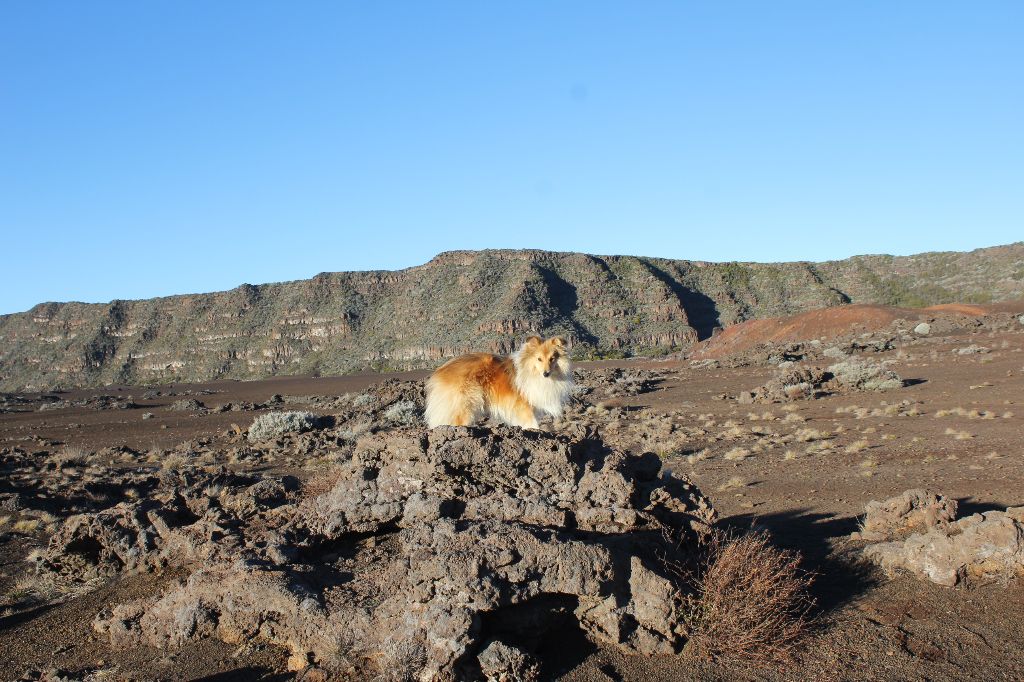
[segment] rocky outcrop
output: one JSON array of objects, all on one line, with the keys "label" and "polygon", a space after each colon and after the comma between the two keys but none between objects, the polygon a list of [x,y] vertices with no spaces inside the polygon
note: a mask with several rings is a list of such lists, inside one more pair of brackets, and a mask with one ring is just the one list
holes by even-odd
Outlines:
[{"label": "rocky outcrop", "polygon": [[[869,504],[860,538],[869,540],[888,539],[865,547],[864,556],[888,572],[905,571],[943,586],[952,587],[961,583],[1004,582],[1024,575],[1024,506],[979,513],[955,520],[956,502],[916,489],[881,503],[873,502]],[[924,531],[907,535],[912,530]]]},{"label": "rocky outcrop", "polygon": [[99,615],[94,627],[118,646],[176,647],[207,636],[235,643],[260,640],[288,647],[293,669],[319,668],[325,675],[361,678],[400,669],[411,679],[529,679],[538,673],[528,644],[566,627],[579,628],[593,640],[648,654],[678,653],[689,637],[684,602],[690,588],[666,567],[692,560],[698,538],[709,531],[715,512],[690,482],[663,471],[656,455],[636,456],[610,449],[589,434],[557,435],[508,428],[482,429],[443,427],[431,431],[410,427],[360,438],[349,458],[337,467],[325,492],[303,498],[284,480],[258,476],[242,479],[188,469],[144,499],[69,519],[51,542],[42,565],[66,580],[86,580],[123,572],[175,567],[189,576],[155,597],[113,606]]},{"label": "rocky outcrop", "polygon": [[867,358],[848,358],[842,362],[831,365],[827,368],[808,365],[795,365],[791,362],[785,362],[776,376],[765,384],[752,390],[740,393],[737,399],[742,405],[758,402],[786,402],[796,400],[817,398],[832,394],[859,391],[882,391],[902,387],[904,383],[899,376],[879,363]]},{"label": "rocky outcrop", "polygon": [[912,489],[882,502],[872,501],[867,504],[858,537],[870,541],[888,540],[905,537],[911,533],[928,531],[934,529],[945,531],[956,518],[958,505],[955,500],[920,489]]},{"label": "rocky outcrop", "polygon": [[40,390],[64,386],[260,378],[280,374],[342,373],[360,369],[405,369],[436,365],[441,359],[472,350],[507,352],[527,333],[562,334],[576,344],[578,354],[614,355],[686,347],[720,327],[751,319],[790,314],[852,302],[916,305],[961,300],[1005,300],[1024,297],[1024,243],[966,253],[938,253],[907,257],[865,256],[827,263],[721,263],[536,251],[445,252],[424,265],[399,271],[323,273],[309,280],[255,286],[246,284],[231,291],[102,304],[44,303],[25,313],[0,316],[0,390]]}]

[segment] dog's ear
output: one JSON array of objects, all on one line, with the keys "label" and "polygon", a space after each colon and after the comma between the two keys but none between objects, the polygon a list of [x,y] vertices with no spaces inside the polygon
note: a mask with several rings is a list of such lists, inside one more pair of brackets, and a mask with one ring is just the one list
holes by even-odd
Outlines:
[{"label": "dog's ear", "polygon": [[541,338],[535,335],[532,335],[526,339],[523,345],[531,348],[540,345],[542,341]]},{"label": "dog's ear", "polygon": [[552,345],[559,349],[563,349],[566,345],[566,340],[562,337],[552,337],[549,341]]}]

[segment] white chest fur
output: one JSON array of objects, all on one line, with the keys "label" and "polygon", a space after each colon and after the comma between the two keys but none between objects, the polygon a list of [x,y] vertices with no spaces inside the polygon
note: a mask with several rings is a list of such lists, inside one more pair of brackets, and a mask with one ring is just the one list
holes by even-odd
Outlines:
[{"label": "white chest fur", "polygon": [[565,405],[574,390],[574,383],[571,378],[558,378],[533,375],[523,372],[517,372],[515,382],[517,390],[536,411],[557,418],[561,417]]}]

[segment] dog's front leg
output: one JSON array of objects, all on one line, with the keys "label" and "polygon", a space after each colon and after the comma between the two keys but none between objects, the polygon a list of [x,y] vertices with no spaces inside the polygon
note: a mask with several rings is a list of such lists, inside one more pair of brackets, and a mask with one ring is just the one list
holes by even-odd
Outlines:
[{"label": "dog's front leg", "polygon": [[513,425],[526,429],[539,430],[539,425],[534,408],[525,401],[519,400],[515,409],[515,422]]}]

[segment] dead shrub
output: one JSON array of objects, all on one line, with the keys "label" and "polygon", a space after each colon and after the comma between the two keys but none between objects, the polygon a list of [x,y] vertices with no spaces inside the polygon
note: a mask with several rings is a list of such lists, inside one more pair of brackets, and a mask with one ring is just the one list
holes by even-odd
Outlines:
[{"label": "dead shrub", "polygon": [[812,577],[799,567],[799,553],[774,547],[765,532],[750,532],[737,537],[717,530],[707,541],[707,553],[690,576],[695,590],[689,606],[688,623],[692,632],[686,647],[686,654],[699,658],[714,660],[740,659],[759,662],[787,660],[799,638],[806,632],[809,624],[809,611],[814,604],[808,592]]},{"label": "dead shrub", "polygon": [[331,466],[316,472],[302,484],[302,493],[303,497],[315,497],[325,494],[334,488],[342,478],[343,471],[341,467],[337,466]]}]

